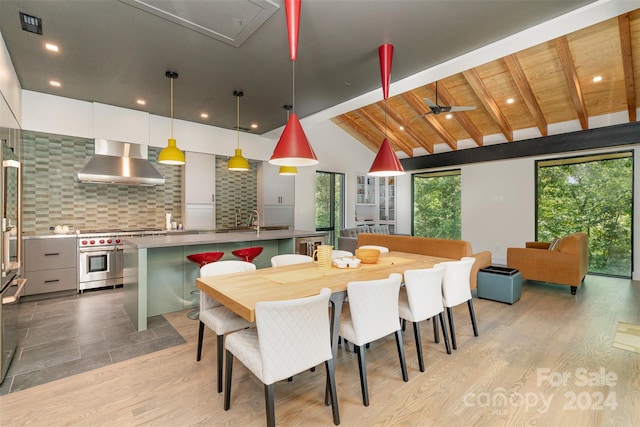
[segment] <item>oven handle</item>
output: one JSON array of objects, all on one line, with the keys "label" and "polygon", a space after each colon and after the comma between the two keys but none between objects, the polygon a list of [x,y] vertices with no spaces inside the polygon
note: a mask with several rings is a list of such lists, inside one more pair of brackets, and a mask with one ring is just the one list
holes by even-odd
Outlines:
[{"label": "oven handle", "polygon": [[26,278],[22,278],[14,281],[9,287],[18,286],[18,290],[11,296],[5,297],[2,298],[2,305],[6,305],[16,303],[20,297],[24,288],[26,284],[27,280]]},{"label": "oven handle", "polygon": [[103,247],[105,246],[98,248],[82,248],[78,251],[81,253],[96,252],[110,252],[115,250],[117,248],[114,246]]}]

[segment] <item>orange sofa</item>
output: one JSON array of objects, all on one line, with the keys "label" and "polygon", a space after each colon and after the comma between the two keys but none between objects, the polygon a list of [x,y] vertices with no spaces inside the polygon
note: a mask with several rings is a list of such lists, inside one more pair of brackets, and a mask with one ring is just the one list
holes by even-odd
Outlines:
[{"label": "orange sofa", "polygon": [[586,233],[578,232],[560,239],[554,250],[549,250],[550,242],[526,242],[525,248],[507,248],[507,266],[519,270],[523,279],[566,285],[571,287],[571,293],[575,295],[577,288],[582,282],[588,271],[588,237]]},{"label": "orange sofa", "polygon": [[360,233],[358,236],[358,247],[365,245],[375,245],[387,247],[391,251],[395,251],[411,253],[454,259],[458,260],[463,257],[475,257],[476,261],[473,266],[470,278],[470,288],[474,290],[477,286],[477,274],[479,269],[491,265],[492,255],[490,251],[485,251],[473,254],[470,242],[461,240],[441,239],[403,235]]}]

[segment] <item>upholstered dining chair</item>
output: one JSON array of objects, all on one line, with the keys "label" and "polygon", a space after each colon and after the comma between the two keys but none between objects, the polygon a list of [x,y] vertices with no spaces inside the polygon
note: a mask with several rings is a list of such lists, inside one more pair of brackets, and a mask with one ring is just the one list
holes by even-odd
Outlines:
[{"label": "upholstered dining chair", "polygon": [[344,250],[334,249],[332,252],[331,258],[333,259],[338,258],[349,257],[353,257],[353,253],[349,251]]},{"label": "upholstered dining chair", "polygon": [[402,320],[412,322],[420,371],[425,372],[420,330],[420,322],[430,318],[433,318],[434,336],[435,341],[439,343],[438,330],[438,318],[441,325],[447,353],[452,354],[445,322],[442,295],[442,281],[446,266],[436,266],[432,268],[409,270],[404,271],[404,280],[405,286],[400,288],[399,301],[399,315]]},{"label": "upholstered dining chair", "polygon": [[[217,383],[218,393],[222,392],[222,378],[224,347],[224,335],[251,326],[251,323],[236,314],[202,291],[200,291],[200,300],[199,329],[197,351],[197,361],[201,360],[202,349],[205,325],[217,334]],[[228,260],[205,264],[200,271],[200,277],[207,277],[238,272],[251,271],[256,269],[255,264],[246,261]]]},{"label": "upholstered dining chair", "polygon": [[258,302],[255,306],[256,328],[246,329],[229,335],[226,340],[226,376],[224,402],[224,409],[228,411],[230,407],[232,374],[234,357],[244,364],[264,385],[267,425],[275,427],[274,383],[307,370],[324,362],[327,374],[326,391],[332,406],[334,425],[340,424],[335,378],[335,368],[330,341],[330,325],[327,307],[331,293],[330,289],[324,287],[317,296],[282,301]]},{"label": "upholstered dining chair", "polygon": [[408,377],[400,324],[398,306],[399,290],[403,275],[393,273],[386,279],[348,282],[347,287],[347,294],[349,301],[343,309],[339,328],[340,336],[354,345],[358,358],[363,405],[369,406],[369,400],[365,360],[365,352],[367,344],[391,334],[395,333],[403,380],[407,383]]},{"label": "upholstered dining chair", "polygon": [[388,253],[389,251],[389,249],[387,247],[375,245],[361,245],[363,246],[359,246],[358,249],[376,249],[380,251],[380,253]]},{"label": "upholstered dining chair", "polygon": [[457,350],[454,321],[452,308],[467,301],[467,303],[473,328],[474,336],[478,337],[478,332],[470,287],[470,275],[472,267],[475,261],[474,257],[464,257],[457,261],[449,261],[440,263],[436,265],[444,265],[446,269],[443,276],[442,289],[443,303],[447,310],[451,339],[452,348]]},{"label": "upholstered dining chair", "polygon": [[276,255],[271,258],[271,263],[272,267],[276,267],[303,263],[312,262],[313,258],[309,256],[300,254],[279,254],[281,255]]}]

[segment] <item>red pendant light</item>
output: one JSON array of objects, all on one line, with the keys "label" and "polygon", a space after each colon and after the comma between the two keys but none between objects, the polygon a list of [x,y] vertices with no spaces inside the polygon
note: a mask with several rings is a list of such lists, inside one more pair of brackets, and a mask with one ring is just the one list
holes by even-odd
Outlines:
[{"label": "red pendant light", "polygon": [[405,173],[403,168],[386,136],[386,100],[388,99],[389,91],[391,70],[393,51],[393,45],[389,44],[384,44],[379,47],[379,55],[380,69],[384,99],[385,103],[385,137],[370,169],[367,175],[376,176],[397,176]]},{"label": "red pendant light", "polygon": [[[313,149],[309,143],[296,114],[292,113],[279,140],[269,161],[271,164],[283,166],[307,166],[314,165],[319,163]],[[293,64],[294,74],[294,99],[295,97],[295,62],[297,58],[297,50],[301,4],[301,0],[285,0],[285,8],[289,42],[290,48],[290,58]]]}]

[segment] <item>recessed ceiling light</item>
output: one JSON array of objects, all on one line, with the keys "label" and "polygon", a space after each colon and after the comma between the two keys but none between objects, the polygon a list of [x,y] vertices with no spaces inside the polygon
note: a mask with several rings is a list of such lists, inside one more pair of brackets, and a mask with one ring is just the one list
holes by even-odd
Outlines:
[{"label": "recessed ceiling light", "polygon": [[509,98],[506,100],[507,104],[512,104],[514,103],[514,99],[513,98]]},{"label": "recessed ceiling light", "polygon": [[450,119],[454,116],[451,114],[446,114],[445,118],[448,119]]},{"label": "recessed ceiling light", "polygon": [[55,87],[61,87],[61,83],[59,81],[52,80],[48,83],[52,86]]},{"label": "recessed ceiling light", "polygon": [[402,131],[406,130],[405,129],[404,126],[400,126],[399,130],[400,129]]},{"label": "recessed ceiling light", "polygon": [[210,116],[206,113],[201,113],[200,116],[201,118],[206,119]]},{"label": "recessed ceiling light", "polygon": [[602,76],[598,75],[598,76],[593,77],[592,81],[594,82],[598,82],[602,81]]},{"label": "recessed ceiling light", "polygon": [[258,128],[258,124],[254,123],[253,123],[250,125],[252,129],[256,129]]},{"label": "recessed ceiling light", "polygon": [[59,50],[58,46],[54,44],[50,43],[45,43],[45,48],[50,51],[54,52],[58,52]]},{"label": "recessed ceiling light", "polygon": [[146,101],[143,99],[137,99],[136,102],[139,105],[146,105]]}]

